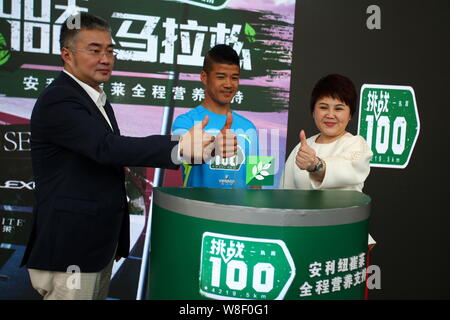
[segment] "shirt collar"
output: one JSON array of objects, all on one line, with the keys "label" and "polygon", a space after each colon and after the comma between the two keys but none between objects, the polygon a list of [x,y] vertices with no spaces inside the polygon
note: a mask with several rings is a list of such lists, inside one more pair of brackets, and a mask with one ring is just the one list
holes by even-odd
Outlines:
[{"label": "shirt collar", "polygon": [[77,78],[69,72],[67,70],[63,69],[63,73],[64,72],[74,79],[86,92],[97,106],[98,107],[102,107],[105,105],[106,101],[106,95],[102,89],[100,88],[101,92],[99,92],[87,84],[83,82]]}]

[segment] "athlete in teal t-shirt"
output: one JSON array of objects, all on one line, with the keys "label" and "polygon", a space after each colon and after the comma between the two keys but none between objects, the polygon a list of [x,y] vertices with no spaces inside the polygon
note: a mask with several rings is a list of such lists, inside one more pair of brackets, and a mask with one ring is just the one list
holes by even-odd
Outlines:
[{"label": "athlete in teal t-shirt", "polygon": [[[187,165],[182,165],[183,177],[183,185],[189,187],[235,188],[246,188],[246,161],[250,155],[257,155],[258,151],[257,133],[256,128],[252,122],[235,112],[232,112],[233,121],[231,127],[231,132],[236,133],[238,144],[238,150],[235,156],[228,158],[223,158],[218,155],[214,157],[207,164],[193,166]],[[216,136],[224,125],[226,121],[226,115],[216,114],[201,105],[180,116],[174,122],[172,130],[174,134],[183,134],[193,126],[199,122],[207,115],[209,120],[208,125],[203,129],[208,133]]]},{"label": "athlete in teal t-shirt", "polygon": [[246,164],[248,157],[258,155],[258,144],[256,128],[252,122],[244,117],[230,110],[230,103],[237,91],[239,83],[240,63],[237,53],[229,45],[216,45],[205,56],[201,80],[205,88],[205,98],[199,106],[177,117],[172,126],[172,133],[177,134],[182,134],[204,119],[207,114],[209,121],[204,130],[212,135],[216,136],[225,125],[228,111],[232,113],[232,122],[230,130],[236,135],[238,146],[236,155],[228,158],[223,158],[218,155],[214,157],[206,164],[191,166],[186,164],[182,165],[183,181],[183,186],[190,187],[233,188],[247,188],[246,181]]}]

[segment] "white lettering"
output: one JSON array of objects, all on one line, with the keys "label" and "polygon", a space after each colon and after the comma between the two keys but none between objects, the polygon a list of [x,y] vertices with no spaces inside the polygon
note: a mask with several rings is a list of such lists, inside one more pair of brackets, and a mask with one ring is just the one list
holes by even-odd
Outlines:
[{"label": "white lettering", "polygon": [[379,29],[377,30],[381,29],[381,10],[379,6],[375,5],[369,5],[371,6],[367,7],[366,13],[371,15],[367,18],[366,23],[367,28],[370,30]]},{"label": "white lettering", "polygon": [[81,289],[81,269],[76,265],[72,265],[67,268],[67,269],[66,273],[71,274],[73,274],[67,278],[66,283],[66,287],[71,290],[76,289],[78,290]]},{"label": "white lettering", "polygon": [[368,289],[381,289],[381,271],[379,266],[377,265],[370,265],[367,269],[367,274],[370,274],[367,280],[367,285]]}]

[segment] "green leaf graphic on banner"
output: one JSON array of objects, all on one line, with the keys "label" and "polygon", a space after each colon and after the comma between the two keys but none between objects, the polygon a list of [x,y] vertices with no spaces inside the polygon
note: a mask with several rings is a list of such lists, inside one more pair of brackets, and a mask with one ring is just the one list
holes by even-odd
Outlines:
[{"label": "green leaf graphic on banner", "polygon": [[260,186],[267,185],[272,186],[274,183],[274,172],[275,158],[268,156],[249,156],[247,163],[246,180],[246,184],[250,186]]},{"label": "green leaf graphic on banner", "polygon": [[248,41],[251,42],[251,43],[256,41],[255,38],[256,32],[252,26],[250,24],[246,23],[244,28],[244,32],[247,37]]},{"label": "green leaf graphic on banner", "polygon": [[0,66],[6,63],[9,59],[11,55],[10,51],[7,46],[7,43],[3,35],[3,34],[0,33]]}]

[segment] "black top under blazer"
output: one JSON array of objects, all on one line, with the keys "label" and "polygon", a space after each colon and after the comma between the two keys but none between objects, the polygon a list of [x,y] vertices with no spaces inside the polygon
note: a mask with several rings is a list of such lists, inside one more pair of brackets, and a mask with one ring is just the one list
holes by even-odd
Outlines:
[{"label": "black top under blazer", "polygon": [[116,246],[118,256],[128,257],[130,237],[128,209],[125,188],[124,166],[135,166],[158,167],[177,169],[171,158],[171,153],[176,151],[178,142],[168,136],[157,135],[145,137],[129,137],[121,136],[112,108],[108,101],[104,107],[113,128],[113,131],[98,108],[83,88],[67,74],[63,72],[40,95],[33,109],[31,119],[31,155],[35,186],[36,201],[33,210],[33,226],[21,265],[36,269],[65,272],[70,265],[77,265],[82,272],[97,272],[103,269],[114,257]]}]

